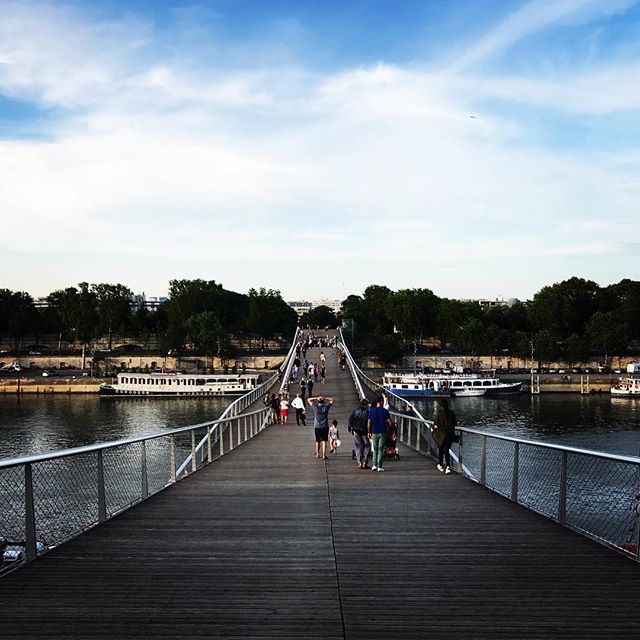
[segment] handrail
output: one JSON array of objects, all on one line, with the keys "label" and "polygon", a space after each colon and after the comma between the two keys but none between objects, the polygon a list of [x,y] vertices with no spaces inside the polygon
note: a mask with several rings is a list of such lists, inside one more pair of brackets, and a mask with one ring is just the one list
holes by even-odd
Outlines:
[{"label": "handrail", "polygon": [[[221,417],[221,419],[233,415],[238,415],[247,407],[273,386],[278,374],[273,374],[267,381],[239,398],[229,405]],[[282,374],[282,368],[286,363],[285,373],[282,377],[282,382],[280,388],[281,393],[287,379],[287,375],[293,361],[292,354],[294,354],[300,328],[296,327],[291,347],[278,371]],[[211,426],[208,433],[200,441],[195,448],[196,455],[201,451],[207,439],[211,436],[218,425],[216,424]],[[176,473],[180,476],[188,467],[191,464],[192,456],[191,452],[179,467]],[[237,412],[236,410],[243,405]]]},{"label": "handrail", "polygon": [[503,435],[466,427],[458,427],[456,430],[461,433],[467,433],[482,436],[488,436],[493,439],[506,441],[514,443],[544,448],[607,459],[622,462],[640,465],[640,456],[629,456],[573,447],[565,445],[543,442]]},{"label": "handrail", "polygon": [[[44,454],[37,454],[15,458],[4,459],[0,460],[0,469],[9,468],[22,465],[48,461],[51,460],[104,450],[168,436],[191,431],[198,428],[203,428],[209,426],[215,426],[220,423],[232,421],[235,416],[221,417],[215,420],[195,424],[164,431],[147,434],[130,438],[111,441],[90,445],[60,450]],[[251,415],[259,413],[262,410],[257,410],[251,413],[243,414],[244,415]]]},{"label": "handrail", "polygon": [[349,365],[355,383],[362,400],[367,397],[366,396],[358,378],[362,378],[368,382],[370,390],[383,391],[397,403],[404,406],[420,419],[425,420],[421,414],[412,403],[391,391],[385,389],[366,375],[358,366],[345,343],[342,332],[342,328],[338,328],[341,344]]}]

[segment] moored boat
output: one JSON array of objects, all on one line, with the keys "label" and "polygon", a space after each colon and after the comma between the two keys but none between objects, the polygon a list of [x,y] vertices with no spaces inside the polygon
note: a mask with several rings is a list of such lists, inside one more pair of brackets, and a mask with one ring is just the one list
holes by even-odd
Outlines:
[{"label": "moored boat", "polygon": [[610,392],[612,396],[617,396],[640,397],[640,377],[627,377],[619,379],[616,385],[612,386]]},{"label": "moored boat", "polygon": [[[487,372],[466,374],[462,373],[457,373],[445,375],[414,373],[385,373],[383,379],[383,388],[400,396],[434,398],[439,398],[460,395],[481,395],[492,396],[520,392],[523,382],[509,383],[504,383],[494,376],[492,370]],[[471,393],[474,391],[480,391],[483,393]]]},{"label": "moored boat", "polygon": [[460,389],[452,390],[452,395],[456,397],[480,397],[486,395],[486,389],[480,388],[464,387]]},{"label": "moored boat", "polygon": [[117,377],[117,384],[100,384],[100,395],[105,396],[236,396],[242,395],[250,391],[260,384],[262,377],[258,374],[225,374],[221,375],[207,374],[153,373],[120,373]]}]

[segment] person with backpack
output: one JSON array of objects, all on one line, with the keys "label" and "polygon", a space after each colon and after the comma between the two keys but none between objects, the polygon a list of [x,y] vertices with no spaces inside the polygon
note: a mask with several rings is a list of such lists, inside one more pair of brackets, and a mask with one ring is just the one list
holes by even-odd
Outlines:
[{"label": "person with backpack", "polygon": [[363,399],[358,407],[352,410],[348,422],[348,432],[353,433],[356,456],[358,462],[357,469],[365,469],[369,468],[367,462],[370,451],[370,445],[368,437],[368,426],[369,404],[367,400]]}]

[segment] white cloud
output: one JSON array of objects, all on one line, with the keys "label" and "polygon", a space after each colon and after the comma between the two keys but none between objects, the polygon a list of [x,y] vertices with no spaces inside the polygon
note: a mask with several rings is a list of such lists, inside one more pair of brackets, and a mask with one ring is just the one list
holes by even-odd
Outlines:
[{"label": "white cloud", "polygon": [[[132,20],[123,24],[93,23],[70,10],[42,4],[37,13],[21,3],[9,6],[0,33],[0,57],[12,60],[0,68],[0,92],[61,109],[45,140],[6,140],[0,143],[0,212],[4,244],[34,261],[72,254],[93,254],[92,268],[102,265],[102,279],[117,278],[139,288],[160,290],[168,278],[186,273],[212,276],[242,291],[259,281],[300,296],[309,290],[308,268],[289,270],[298,261],[322,275],[313,284],[329,295],[343,294],[338,284],[347,278],[353,288],[398,269],[400,286],[420,286],[423,273],[406,267],[407,261],[430,265],[430,276],[455,281],[451,261],[515,260],[618,255],[621,240],[639,232],[634,189],[627,188],[632,157],[623,170],[617,156],[579,157],[526,146],[526,132],[518,123],[487,112],[472,120],[473,104],[490,94],[557,105],[571,95],[589,100],[587,77],[558,90],[540,80],[473,78],[384,64],[323,74],[290,65],[234,70],[194,63],[190,57],[150,55],[161,48],[151,26]],[[612,213],[621,224],[594,243],[595,222]],[[579,217],[584,223],[559,235],[560,221]],[[607,91],[628,80],[623,72],[612,79]],[[159,281],[144,284],[151,272]]]}]

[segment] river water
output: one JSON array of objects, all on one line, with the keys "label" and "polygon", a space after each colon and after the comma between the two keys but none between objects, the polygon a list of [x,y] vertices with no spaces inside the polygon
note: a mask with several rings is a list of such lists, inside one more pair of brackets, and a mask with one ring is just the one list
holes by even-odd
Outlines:
[{"label": "river water", "polygon": [[[54,395],[45,397],[0,397],[0,459],[45,452],[153,433],[215,419],[223,412],[230,400],[218,398],[101,399],[95,396]],[[548,394],[537,396],[520,394],[495,398],[460,398],[452,400],[452,408],[456,411],[459,425],[483,429],[490,432],[614,453],[640,455],[640,399],[612,398],[607,395],[591,396]],[[426,418],[433,418],[433,401],[422,401],[417,404]]]},{"label": "river water", "polygon": [[[499,397],[459,398],[452,400],[451,405],[457,416],[459,426],[478,428],[488,432],[593,450],[626,455],[640,455],[640,399],[612,398],[607,395],[581,396],[577,394],[542,394],[534,397],[524,393]],[[433,401],[422,400],[416,405],[425,418],[433,418]]]},{"label": "river water", "polygon": [[101,398],[94,395],[60,395],[42,397],[32,396],[15,397],[0,397],[0,459],[49,452],[57,450],[149,434],[217,419],[233,399],[225,398],[131,398],[127,399]]}]

